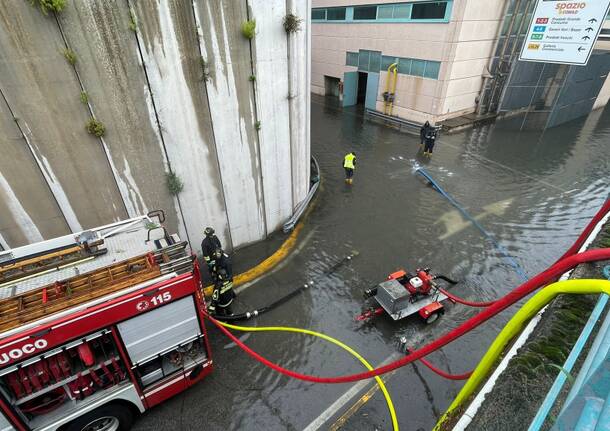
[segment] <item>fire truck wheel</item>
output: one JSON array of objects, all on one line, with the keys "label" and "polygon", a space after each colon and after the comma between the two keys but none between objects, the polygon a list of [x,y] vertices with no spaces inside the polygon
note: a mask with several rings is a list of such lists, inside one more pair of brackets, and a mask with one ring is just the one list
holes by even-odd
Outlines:
[{"label": "fire truck wheel", "polygon": [[118,404],[107,404],[80,417],[68,425],[64,431],[126,431],[130,429],[133,422],[133,415],[128,407]]}]

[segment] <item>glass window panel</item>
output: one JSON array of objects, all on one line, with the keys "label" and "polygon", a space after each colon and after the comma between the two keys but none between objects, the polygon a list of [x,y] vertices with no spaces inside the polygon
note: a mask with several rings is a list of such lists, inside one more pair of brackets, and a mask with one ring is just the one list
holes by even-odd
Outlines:
[{"label": "glass window panel", "polygon": [[328,8],[327,11],[326,19],[329,20],[345,20],[346,14],[346,9],[347,8],[344,7],[340,8]]},{"label": "glass window panel", "polygon": [[354,20],[375,20],[377,13],[377,6],[361,6],[357,7],[354,7]]},{"label": "glass window panel", "polygon": [[413,59],[412,61],[410,74],[416,76],[424,76],[424,73],[426,61],[425,60],[421,60]]},{"label": "glass window panel", "polygon": [[378,72],[380,71],[381,63],[381,52],[377,51],[372,51],[370,54],[369,71],[372,72]]},{"label": "glass window panel", "polygon": [[396,57],[382,56],[381,69],[387,71],[390,65],[397,62],[397,58]]},{"label": "glass window panel", "polygon": [[406,19],[410,18],[411,12],[411,5],[407,4],[396,4],[398,5],[394,5],[394,9],[393,18],[398,19]]},{"label": "glass window panel", "polygon": [[504,19],[501,32],[501,36],[505,36],[507,34],[511,21],[512,15],[508,16],[508,14]]},{"label": "glass window panel", "polygon": [[506,53],[510,53],[512,50],[516,42],[516,36],[512,36],[508,38],[508,41],[506,47]]},{"label": "glass window panel", "polygon": [[424,73],[424,77],[434,79],[438,79],[439,72],[440,68],[440,62],[431,61],[427,61]]},{"label": "glass window panel", "polygon": [[432,2],[430,3],[417,3],[412,5],[411,19],[444,19],[447,5],[446,2]]},{"label": "glass window panel", "polygon": [[515,17],[512,29],[511,30],[511,35],[517,34],[518,30],[519,32],[521,22],[523,18],[523,14],[517,14]]},{"label": "glass window panel", "polygon": [[398,72],[402,74],[410,74],[411,72],[411,66],[412,60],[408,58],[399,58],[398,65]]},{"label": "glass window panel", "polygon": [[497,44],[497,50],[496,48],[495,56],[499,56],[502,55],[504,43],[505,43],[506,37],[500,37]]},{"label": "glass window panel", "polygon": [[528,31],[532,18],[532,14],[531,12],[527,14],[525,18],[526,22],[524,24],[521,29],[521,35],[525,35]]},{"label": "glass window panel", "polygon": [[370,52],[367,50],[360,50],[359,53],[359,57],[358,66],[359,70],[361,70],[368,71],[369,65]]},{"label": "glass window panel", "polygon": [[346,55],[346,65],[350,66],[354,66],[357,67],[358,65],[359,58],[359,54],[354,52],[347,52]]},{"label": "glass window panel", "polygon": [[326,9],[312,9],[312,20],[325,20],[326,18]]},{"label": "glass window panel", "polygon": [[391,19],[393,16],[394,6],[392,5],[385,5],[383,6],[378,6],[377,19]]}]

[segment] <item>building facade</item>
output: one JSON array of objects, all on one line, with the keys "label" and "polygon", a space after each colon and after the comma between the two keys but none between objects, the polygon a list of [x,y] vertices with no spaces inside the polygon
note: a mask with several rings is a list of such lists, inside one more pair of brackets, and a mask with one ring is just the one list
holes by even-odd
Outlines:
[{"label": "building facade", "polygon": [[[359,0],[313,0],[312,21],[312,93],[324,95],[335,95],[341,98],[344,106],[362,104],[368,109],[420,123],[427,120],[434,123],[472,113],[503,112],[514,110],[534,110],[539,104],[515,96],[507,87],[521,87],[519,79],[525,76],[530,87],[542,87],[538,92],[550,95],[557,93],[558,98],[546,101],[546,121],[536,123],[552,125],[568,120],[570,116],[558,112],[569,112],[572,105],[578,105],[579,115],[606,104],[609,90],[606,82],[608,65],[605,41],[600,38],[590,64],[586,67],[553,65],[547,68],[547,75],[554,75],[556,79],[540,80],[542,64],[518,62],[518,57],[536,0],[446,0],[442,1],[412,0],[407,2]],[[580,81],[585,74],[591,81],[585,96],[577,90],[565,92],[561,98],[558,91]]]},{"label": "building facade", "polygon": [[[0,198],[0,250],[35,242],[140,215],[157,208],[166,211],[168,231],[178,231],[197,251],[206,226],[213,226],[228,249],[260,240],[282,226],[309,190],[309,53],[309,0],[149,0],[91,0],[66,2],[62,11],[41,11],[38,2],[0,2]],[[299,32],[286,33],[283,19],[290,13],[301,19]],[[243,32],[243,24],[256,21],[254,33]]]}]

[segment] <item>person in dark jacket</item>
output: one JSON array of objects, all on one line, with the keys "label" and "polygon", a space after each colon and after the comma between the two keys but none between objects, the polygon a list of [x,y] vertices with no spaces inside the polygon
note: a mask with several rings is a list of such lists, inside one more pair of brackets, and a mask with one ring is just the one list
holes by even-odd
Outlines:
[{"label": "person in dark jacket", "polygon": [[210,227],[206,227],[204,231],[205,237],[202,242],[201,246],[203,257],[206,263],[212,279],[216,278],[214,271],[215,266],[216,266],[214,254],[217,249],[223,249],[220,241],[215,234],[214,229]]},{"label": "person in dark jacket", "polygon": [[211,303],[208,308],[208,311],[212,314],[216,314],[220,316],[228,316],[232,315],[231,305],[236,295],[233,290],[233,278],[228,276],[227,272],[223,269],[219,269],[217,280],[215,284]]},{"label": "person in dark jacket", "polygon": [[232,279],[233,277],[232,267],[232,263],[230,258],[221,248],[217,248],[214,253],[215,266],[214,270],[216,274],[219,274],[221,270],[224,270],[229,278]]},{"label": "person in dark jacket", "polygon": [[426,121],[422,127],[420,129],[420,146],[423,146],[425,142],[425,138],[428,131],[431,127],[429,121]]},{"label": "person in dark jacket", "polygon": [[431,156],[435,143],[437,136],[437,132],[435,128],[431,127],[426,131],[425,140],[424,155]]}]

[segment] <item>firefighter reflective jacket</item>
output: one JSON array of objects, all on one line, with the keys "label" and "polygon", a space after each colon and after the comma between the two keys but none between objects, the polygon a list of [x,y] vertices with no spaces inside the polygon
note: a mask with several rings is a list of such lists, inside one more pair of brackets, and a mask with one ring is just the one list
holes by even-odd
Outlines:
[{"label": "firefighter reflective jacket", "polygon": [[355,168],[355,155],[352,153],[350,153],[346,155],[344,159],[344,168],[353,169]]}]

